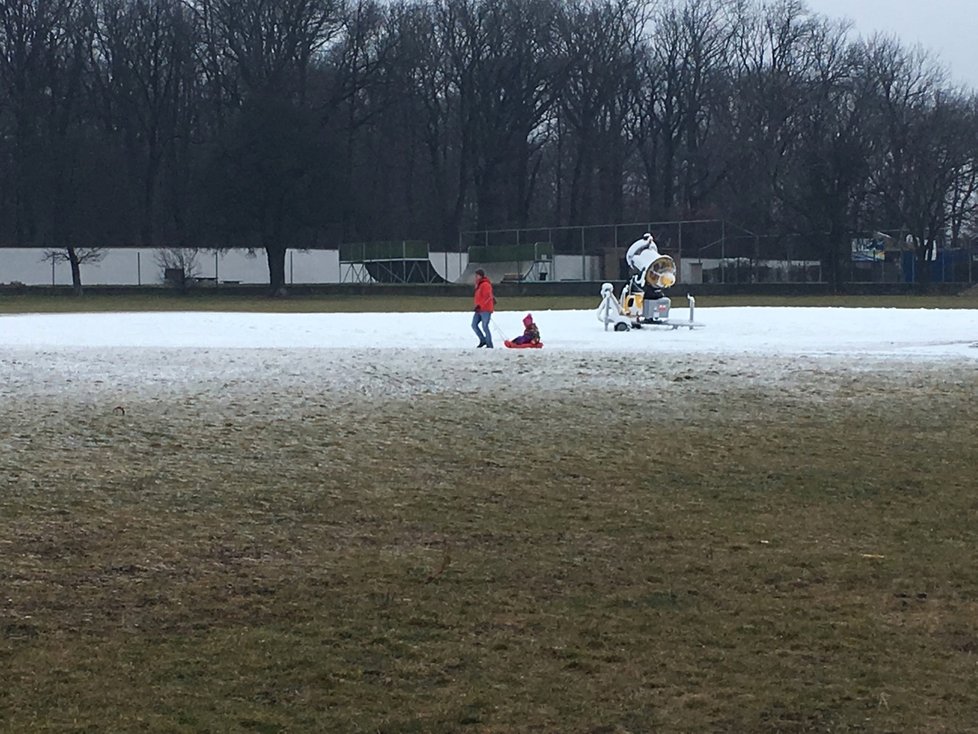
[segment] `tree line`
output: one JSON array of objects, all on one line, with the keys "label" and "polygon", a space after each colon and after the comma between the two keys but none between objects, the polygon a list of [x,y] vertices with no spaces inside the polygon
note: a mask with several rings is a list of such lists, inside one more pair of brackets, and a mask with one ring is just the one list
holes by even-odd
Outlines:
[{"label": "tree line", "polygon": [[810,12],[802,0],[764,2],[707,0],[216,0],[11,0],[0,4],[0,245],[211,247],[247,247],[266,252],[273,291],[284,287],[286,249],[382,239],[421,239],[453,250],[463,229],[705,218],[726,218],[754,232],[797,235],[812,242],[834,280],[840,278],[854,232],[897,227],[923,248],[931,241],[955,242],[974,232],[978,186],[978,97],[956,86],[927,53],[887,37],[856,38],[845,23]]}]

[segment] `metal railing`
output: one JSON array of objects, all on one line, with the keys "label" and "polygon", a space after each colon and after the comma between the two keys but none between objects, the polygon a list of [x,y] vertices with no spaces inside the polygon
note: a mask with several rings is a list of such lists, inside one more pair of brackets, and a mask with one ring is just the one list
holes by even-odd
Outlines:
[{"label": "metal railing", "polygon": [[[686,221],[502,230],[463,233],[457,252],[430,252],[426,243],[406,241],[344,245],[331,249],[289,251],[285,267],[288,283],[395,282],[456,282],[470,262],[540,261],[539,271],[528,278],[550,282],[622,280],[630,276],[624,258],[626,248],[646,231],[652,231],[661,251],[677,259],[680,282],[694,284],[824,283],[834,281],[861,284],[945,283],[966,285],[978,283],[978,238],[930,249],[926,259],[896,230],[853,237],[836,249],[834,264],[819,238],[790,235],[758,235],[720,220]],[[108,249],[101,263],[82,266],[83,282],[94,284],[160,284],[164,274],[159,250]],[[196,252],[186,277],[216,283],[266,283],[267,269],[263,255],[243,249],[228,249],[217,252],[202,249]],[[43,259],[41,250],[0,249],[0,283],[21,282],[28,285],[71,284],[68,264]]]}]

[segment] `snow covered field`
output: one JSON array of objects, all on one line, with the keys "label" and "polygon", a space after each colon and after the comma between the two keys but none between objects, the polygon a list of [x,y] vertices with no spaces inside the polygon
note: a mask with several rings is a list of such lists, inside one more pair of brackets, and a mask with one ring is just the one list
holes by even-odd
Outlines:
[{"label": "snow covered field", "polygon": [[[849,309],[845,308],[698,308],[697,317],[707,328],[694,331],[647,330],[629,333],[605,332],[592,311],[559,311],[536,313],[546,347],[543,353],[597,351],[616,355],[649,353],[679,355],[819,356],[978,359],[978,310]],[[474,346],[467,313],[319,314],[189,313],[119,313],[0,316],[0,349],[25,348],[58,349],[62,348],[265,349],[330,349],[467,350]],[[520,334],[522,313],[500,312],[493,318],[495,340]],[[685,309],[674,309],[674,316],[685,317]],[[500,349],[495,359],[504,360]]]},{"label": "snow covered field", "polygon": [[[978,311],[701,307],[702,331],[605,332],[593,312],[537,312],[546,349],[477,351],[466,313],[400,314],[116,313],[0,316],[0,539],[7,581],[0,611],[0,645],[15,715],[8,730],[131,729],[137,720],[155,730],[227,728],[226,722],[281,721],[280,730],[393,730],[458,731],[460,701],[481,700],[482,731],[642,731],[661,719],[662,730],[763,731],[823,728],[881,731],[965,730],[977,718],[971,686],[978,630],[975,626],[974,433],[978,406]],[[418,700],[439,719],[399,726]],[[513,336],[523,313],[499,313],[498,328]]]},{"label": "snow covered field", "polygon": [[[636,384],[684,395],[673,407],[677,418],[684,416],[679,404],[695,395],[716,395],[747,388],[771,394],[787,391],[802,399],[818,399],[841,389],[892,400],[892,391],[915,373],[950,386],[974,383],[978,366],[978,310],[916,310],[819,308],[700,308],[696,318],[707,326],[697,330],[605,331],[592,311],[541,312],[536,315],[546,346],[543,350],[476,350],[466,313],[327,314],[199,313],[110,313],[0,316],[0,407],[9,420],[28,420],[35,401],[65,400],[77,404],[111,406],[189,396],[231,416],[265,395],[277,396],[263,410],[284,414],[304,411],[307,403],[349,404],[429,395],[474,396],[491,394],[505,400],[533,394],[564,401],[584,392],[607,391],[609,395],[634,394]],[[523,313],[496,314],[496,337],[515,335]],[[872,390],[863,376],[874,374]]]}]

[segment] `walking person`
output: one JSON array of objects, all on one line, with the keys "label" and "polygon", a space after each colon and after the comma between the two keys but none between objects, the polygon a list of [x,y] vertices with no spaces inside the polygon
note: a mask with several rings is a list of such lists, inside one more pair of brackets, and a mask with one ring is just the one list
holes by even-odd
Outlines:
[{"label": "walking person", "polygon": [[472,328],[479,339],[478,348],[484,347],[493,348],[492,338],[490,328],[490,320],[494,309],[495,299],[493,294],[491,281],[487,278],[483,269],[477,269],[475,273],[474,312],[472,323]]}]

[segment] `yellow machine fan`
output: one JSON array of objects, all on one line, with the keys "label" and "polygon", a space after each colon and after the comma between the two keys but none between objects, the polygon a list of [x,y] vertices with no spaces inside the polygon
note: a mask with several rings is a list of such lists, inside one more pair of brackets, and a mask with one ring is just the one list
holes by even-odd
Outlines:
[{"label": "yellow machine fan", "polygon": [[640,292],[627,295],[621,303],[621,313],[626,315],[637,316],[643,312],[644,304],[644,295]]},{"label": "yellow machine fan", "polygon": [[647,285],[659,288],[668,288],[674,285],[677,281],[676,270],[676,266],[673,258],[667,255],[660,255],[647,269],[645,275]]}]

